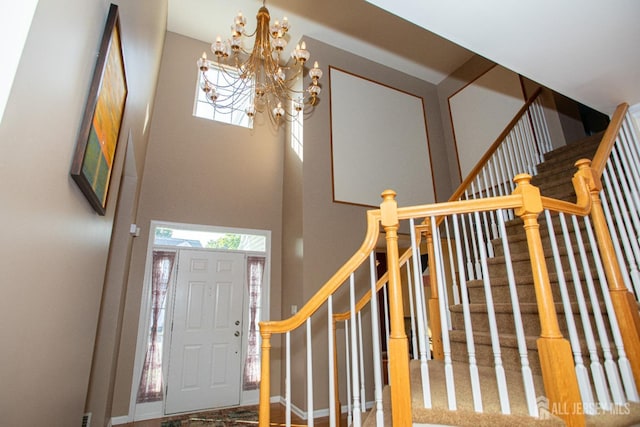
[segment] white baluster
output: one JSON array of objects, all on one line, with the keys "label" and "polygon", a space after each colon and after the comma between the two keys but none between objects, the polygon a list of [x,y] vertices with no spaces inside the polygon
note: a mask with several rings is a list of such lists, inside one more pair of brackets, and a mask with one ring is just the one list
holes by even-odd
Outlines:
[{"label": "white baluster", "polygon": [[636,176],[640,175],[640,141],[635,131],[631,116],[628,112],[623,123],[623,129],[624,135],[623,142],[625,149],[629,154],[629,163],[636,168]]},{"label": "white baluster", "polygon": [[[456,244],[456,250],[457,260],[459,267],[459,278],[461,290],[461,296],[463,308],[463,316],[465,328],[465,333],[468,356],[469,363],[470,379],[472,387],[472,394],[474,405],[474,409],[477,413],[483,411],[482,399],[478,368],[475,353],[475,348],[469,304],[468,293],[464,273],[462,252],[459,244]],[[460,237],[457,214],[452,215],[454,231],[455,242],[460,242]],[[455,270],[453,270],[453,275],[455,275]]]},{"label": "white baluster", "polygon": [[510,194],[514,190],[514,186],[513,182],[510,178],[507,165],[508,160],[506,150],[507,152],[507,148],[504,143],[503,143],[498,150],[500,154],[498,163],[499,169],[499,178],[501,182],[500,191],[500,195],[502,196]]},{"label": "white baluster", "polygon": [[[618,322],[615,315],[610,314],[609,319],[613,333],[613,337],[618,353],[618,362],[627,395],[627,399],[637,402],[640,400],[629,361],[626,356]],[[622,251],[619,244],[620,240],[616,234],[616,228],[613,224],[613,220],[603,191],[600,191],[600,199],[610,232],[614,250],[616,254],[624,282],[628,284],[632,282],[622,259]],[[607,308],[608,313],[614,313],[608,286],[606,282],[601,282],[602,290]],[[633,292],[632,288],[629,292]]]},{"label": "white baluster", "polygon": [[582,400],[584,404],[585,413],[590,415],[594,414],[595,402],[592,391],[588,371],[584,364],[582,354],[581,345],[576,326],[572,308],[572,303],[569,295],[564,273],[564,268],[562,264],[551,216],[548,210],[544,210],[550,242],[550,246],[552,250],[559,288],[569,335],[569,340],[573,351],[576,374]]},{"label": "white baluster", "polygon": [[[576,215],[571,216],[574,229],[574,233],[585,278],[585,283],[590,300],[599,340],[605,359],[605,368],[607,358],[612,362],[610,347],[600,309],[599,299],[595,293],[595,289],[593,279],[591,272],[591,267],[587,258],[585,249],[579,224]],[[604,380],[605,375],[603,371],[598,371],[598,379],[602,378],[603,384],[601,385],[602,389],[598,395],[601,407],[606,410],[611,410],[611,401],[609,392],[610,388],[606,384]],[[615,386],[615,378],[609,378],[611,389]],[[598,385],[596,381],[596,393],[598,393]],[[600,362],[598,361],[599,369],[602,369]]]},{"label": "white baluster", "polygon": [[366,412],[366,401],[365,386],[364,363],[364,350],[362,332],[362,320],[361,313],[359,310],[357,314],[358,328],[358,335],[359,357],[360,379],[360,407],[362,412]]},{"label": "white baluster", "polygon": [[307,353],[307,376],[306,380],[307,386],[307,412],[308,416],[307,420],[307,424],[309,427],[313,427],[314,423],[314,416],[313,393],[313,373],[312,344],[311,321],[311,316],[306,321],[306,331]]},{"label": "white baluster", "polygon": [[[490,333],[494,357],[495,371],[502,414],[510,414],[510,407],[505,373],[502,361],[499,339],[499,335],[492,295],[491,286],[488,270],[487,257],[482,246],[480,247],[482,268],[482,274]],[[478,238],[482,239],[482,231],[479,227],[478,231],[479,235]],[[474,213],[477,222],[479,218],[479,214],[476,210]]]},{"label": "white baluster", "polygon": [[351,426],[353,419],[352,398],[352,387],[351,366],[350,347],[351,343],[349,335],[350,325],[349,320],[345,320],[345,362],[346,378],[347,400],[347,425]]},{"label": "white baluster", "polygon": [[[493,248],[491,241],[492,237],[497,235],[497,233],[492,233],[489,228],[490,226],[492,231],[495,227],[495,219],[492,212],[487,213],[486,211],[483,211],[483,216],[485,228],[486,243],[486,247],[487,251],[489,257],[494,257],[494,253]],[[491,185],[487,181],[487,166],[482,171],[485,183],[485,197],[491,197],[490,193]],[[490,224],[487,218],[488,216],[490,219]]]},{"label": "white baluster", "polygon": [[[376,417],[376,427],[384,427],[383,398],[382,392],[383,388],[382,381],[381,354],[380,331],[378,307],[377,279],[375,260],[375,255],[373,251],[369,258],[371,294],[371,313],[372,335],[373,359],[374,385],[374,393]],[[330,423],[331,427],[338,424]]]},{"label": "white baluster", "polygon": [[[412,255],[412,264],[419,266],[413,270],[416,278],[415,283],[416,292],[420,295],[417,297],[423,309],[417,308],[418,314],[422,313],[422,323],[424,327],[423,334],[426,350],[426,358],[431,359],[431,354],[429,344],[428,346],[429,339],[426,325],[428,324],[427,316],[425,286],[429,286],[425,284],[425,268],[428,268],[428,262],[426,267],[423,266],[421,261],[420,248],[416,246],[413,250],[419,255],[414,258]],[[419,324],[417,328],[420,328]]]},{"label": "white baluster", "polygon": [[[480,279],[482,275],[479,257],[478,246],[483,246],[482,240],[478,240],[477,235],[479,234],[479,230],[482,226],[481,222],[476,218],[474,222],[474,218],[472,215],[468,215],[469,225],[473,251],[474,255],[474,273],[473,278]],[[472,181],[471,188],[472,194],[475,193],[474,185]],[[476,198],[474,195],[474,199]]]},{"label": "white baluster", "polygon": [[544,113],[544,109],[541,102],[540,97],[533,102],[534,111],[536,111],[538,126],[539,130],[538,134],[539,138],[542,142],[541,146],[543,147],[543,154],[553,150],[550,136],[548,127]]},{"label": "white baluster", "polygon": [[531,170],[532,168],[530,164],[525,142],[520,133],[520,130],[517,125],[516,125],[512,131],[515,144],[517,148],[517,156],[520,163],[523,171],[531,175]]},{"label": "white baluster", "polygon": [[[634,288],[632,286],[634,283],[629,273],[629,269],[635,269],[637,272],[637,268],[631,247],[627,239],[619,238],[617,232],[617,228],[613,218],[612,217],[604,190],[601,190],[599,195],[602,206],[611,237],[612,242],[616,256],[624,282],[630,292],[634,292]],[[625,256],[629,255],[629,262],[633,267],[628,267],[625,261]],[[637,298],[640,293],[640,289],[635,288]],[[624,252],[619,243],[622,242],[624,248]]]},{"label": "white baluster", "polygon": [[608,198],[615,213],[614,217],[618,226],[618,230],[621,234],[623,245],[627,242],[630,246],[633,254],[627,253],[627,258],[629,261],[630,273],[633,283],[635,289],[640,288],[640,273],[636,260],[640,260],[640,247],[637,240],[632,238],[633,234],[631,230],[631,222],[625,209],[620,209],[618,202],[623,200],[622,196],[615,180],[610,180],[609,175],[609,164],[603,172],[604,183],[609,197]]},{"label": "white baluster", "polygon": [[[628,181],[628,177],[625,173],[622,163],[619,158],[616,147],[611,151],[611,156],[608,163],[612,165],[612,169],[611,171],[612,175],[617,174],[618,179],[613,185],[617,184],[621,187],[624,197],[620,202],[624,204],[625,208],[625,211],[637,212],[640,201],[638,194],[631,191]],[[632,222],[634,231],[633,236],[636,240],[640,234],[640,220],[637,215],[630,215]],[[630,232],[633,229],[629,228]]]},{"label": "white baluster", "polygon": [[[334,333],[333,308],[332,295],[329,295],[327,302],[327,308],[328,312],[327,316],[328,344],[328,372],[329,376],[328,380],[329,388],[329,423],[332,427],[337,425],[338,414],[336,412],[335,402],[336,398],[336,386],[335,379],[337,376],[334,355],[335,351],[334,342],[335,337]],[[375,335],[375,328],[374,330],[373,329]]]},{"label": "white baluster", "polygon": [[285,339],[285,354],[286,354],[285,371],[285,423],[287,427],[291,427],[291,351],[290,336],[290,332],[286,332]]},{"label": "white baluster", "polygon": [[[462,216],[461,219],[463,235],[463,239],[462,244],[464,244],[465,251],[466,257],[466,266],[469,278],[474,279],[475,277],[473,265],[470,252],[469,245],[470,240],[468,236],[467,231],[466,221],[464,216]],[[473,234],[472,232],[469,234]]]},{"label": "white baluster", "polygon": [[640,209],[640,204],[638,201],[638,192],[640,192],[640,175],[639,164],[635,163],[634,154],[629,145],[629,142],[625,131],[625,135],[619,136],[618,141],[616,144],[621,161],[625,176],[629,177],[627,181],[630,187],[630,191],[634,199],[635,213]]},{"label": "white baluster", "polygon": [[530,168],[530,174],[534,176],[537,175],[537,164],[539,163],[534,140],[533,139],[531,134],[531,130],[530,126],[521,119],[516,126],[518,128],[525,147],[525,152],[528,159],[528,164]]},{"label": "white baluster", "polygon": [[353,404],[353,425],[357,427],[361,426],[361,406],[360,401],[358,357],[357,350],[357,326],[355,304],[355,284],[354,273],[351,273],[349,285],[350,305],[350,324],[351,346],[352,351],[351,362]]},{"label": "white baluster", "polygon": [[516,284],[505,225],[502,209],[498,209],[498,218],[503,249],[508,282],[510,291],[513,315],[519,354],[520,356],[522,377],[525,391],[525,396],[530,416],[538,417],[538,408],[536,400],[536,396],[532,373],[529,362],[526,341]]},{"label": "white baluster", "polygon": [[514,176],[524,171],[519,168],[517,160],[516,151],[512,138],[508,134],[507,136],[505,145],[508,155],[508,160],[507,164],[508,168],[509,181],[513,191],[515,189],[515,185],[512,179]]},{"label": "white baluster", "polygon": [[517,133],[517,129],[514,128],[513,133],[514,147],[516,151],[516,158],[519,168],[520,173],[529,173],[530,175],[531,168],[528,162],[528,159],[525,153],[523,146],[523,141],[518,137]]},{"label": "white baluster", "polygon": [[[605,308],[611,329],[614,342],[618,351],[618,358],[621,370],[626,365],[630,366],[623,347],[615,312],[610,297],[607,282],[598,247],[589,217],[584,218],[590,246],[591,246],[603,300],[605,304]],[[605,356],[605,369],[607,373],[614,403],[617,405],[622,405],[626,402],[619,372],[612,355],[603,320],[602,321],[602,326],[598,325],[600,336],[604,335],[605,343],[601,345]],[[631,374],[630,380],[635,384],[632,372],[623,370],[623,374]],[[595,289],[589,292],[595,293]],[[592,304],[594,299],[592,295]],[[635,396],[638,395],[636,390]]]},{"label": "white baluster", "polygon": [[441,253],[440,240],[437,238],[438,232],[436,225],[436,218],[431,216],[431,228],[434,239],[434,260],[429,262],[434,266],[432,274],[436,274],[436,281],[438,285],[438,293],[441,298],[438,299],[441,323],[440,327],[443,346],[445,373],[445,377],[447,393],[448,407],[449,410],[457,410],[455,391],[454,375],[453,370],[448,325],[446,320],[448,311],[444,297],[447,293],[443,271],[441,271]]},{"label": "white baluster", "polygon": [[452,244],[458,244],[459,240],[452,240],[450,236],[449,225],[449,219],[447,216],[444,221],[446,237],[447,244],[449,257],[449,271],[451,272],[452,286],[453,296],[454,300],[454,304],[460,304],[460,292],[458,287],[457,278],[455,272],[454,258],[452,251]]},{"label": "white baluster", "polygon": [[416,301],[418,336],[418,343],[422,382],[423,400],[424,407],[428,409],[432,407],[430,388],[429,375],[427,363],[428,353],[428,336],[426,324],[426,303],[424,293],[423,279],[421,273],[419,248],[416,244],[417,238],[415,231],[415,226],[414,219],[410,218],[410,229],[412,245],[412,260],[413,266]]},{"label": "white baluster", "polygon": [[590,366],[598,401],[604,404],[608,401],[608,397],[606,393],[604,373],[603,369],[598,357],[596,345],[589,317],[588,309],[585,300],[579,273],[574,256],[573,247],[570,237],[564,214],[560,212],[560,220],[569,263],[581,320],[587,346],[591,362]]}]

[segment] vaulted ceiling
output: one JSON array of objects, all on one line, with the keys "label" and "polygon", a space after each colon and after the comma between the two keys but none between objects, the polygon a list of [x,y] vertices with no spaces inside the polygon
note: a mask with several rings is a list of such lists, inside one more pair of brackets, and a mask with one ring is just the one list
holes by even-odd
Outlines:
[{"label": "vaulted ceiling", "polygon": [[[436,84],[477,53],[569,97],[609,114],[622,101],[632,105],[640,103],[640,26],[637,22],[640,17],[640,0],[562,0],[523,0],[512,2],[501,0],[484,0],[480,2],[468,0],[323,0],[271,0],[266,4],[273,20],[287,16],[291,25],[290,46],[308,36]],[[227,36],[234,16],[241,10],[247,17],[247,28],[252,31],[256,24],[252,18],[263,2],[255,0],[169,0],[168,30],[211,43],[217,35]]]}]

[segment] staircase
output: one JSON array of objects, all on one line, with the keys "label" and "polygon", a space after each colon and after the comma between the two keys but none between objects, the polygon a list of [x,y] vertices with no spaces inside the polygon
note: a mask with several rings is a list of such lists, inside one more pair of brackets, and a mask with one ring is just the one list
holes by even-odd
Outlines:
[{"label": "staircase", "polygon": [[[640,291],[640,237],[638,233],[640,142],[626,104],[619,105],[601,139],[598,135],[553,151],[538,91],[528,100],[446,203],[399,207],[393,190],[383,191],[380,209],[367,211],[367,230],[361,246],[292,318],[260,322],[261,346],[260,427],[270,425],[272,338],[283,342],[284,397],[288,415],[294,406],[310,414],[327,410],[330,425],[338,425],[340,412],[346,409],[349,425],[408,426],[419,424],[462,425],[628,426],[640,422],[640,319],[637,302]],[[306,351],[292,357],[291,332],[304,334],[306,328]],[[376,253],[385,237],[386,273],[376,273]],[[291,369],[300,375],[306,366],[306,390],[293,383]],[[399,230],[409,230],[408,248],[399,244]],[[430,280],[423,282],[424,255],[428,255]],[[592,164],[581,162],[576,173],[575,160],[592,157]],[[411,334],[404,335],[410,319]]]},{"label": "staircase", "polygon": [[[526,238],[521,220],[517,218],[507,222],[506,226],[512,263],[514,271],[529,353],[529,361],[533,374],[541,375],[536,343],[536,339],[540,336],[540,325]],[[576,170],[574,163],[581,158],[592,158],[603,135],[599,134],[560,148],[546,154],[545,161],[538,166],[538,173],[532,180],[532,184],[539,187],[542,195],[575,203],[575,193],[570,179]],[[492,296],[497,317],[503,361],[506,370],[519,371],[521,364],[515,336],[512,306],[506,273],[504,252],[499,238],[491,242],[496,255],[488,260]],[[469,299],[473,314],[474,338],[476,346],[476,356],[479,366],[493,366],[494,359],[486,314],[487,310],[483,280],[472,280],[467,283]],[[462,304],[450,306],[453,329],[450,333],[454,361],[463,362],[468,361],[468,356],[462,314]],[[562,308],[554,262],[548,258],[547,264],[558,313],[562,314]],[[542,216],[539,220],[542,241],[545,248],[545,254],[551,257],[550,243],[545,220]],[[558,234],[556,238],[560,252],[566,255],[566,250],[559,234],[560,227],[556,224],[554,228]],[[560,317],[561,332],[567,338],[566,322]]]},{"label": "staircase", "polygon": [[[449,333],[455,381],[457,406],[455,411],[448,410],[443,362],[436,360],[429,360],[429,375],[431,387],[432,409],[424,409],[423,403],[420,364],[413,360],[411,367],[413,422],[417,423],[464,426],[564,426],[562,419],[550,414],[542,419],[535,419],[528,415],[521,373],[521,359],[514,328],[513,312],[501,238],[492,241],[494,256],[487,261],[499,335],[501,357],[507,378],[511,415],[501,414],[494,368],[494,351],[491,340],[483,280],[471,280],[466,283],[471,310],[475,355],[482,387],[483,413],[474,412],[469,375],[469,357],[463,317],[462,304],[449,305],[452,328]],[[536,341],[540,335],[540,326],[527,243],[522,221],[516,218],[506,223],[507,236],[525,334],[528,359],[536,389],[542,394],[544,389]],[[592,159],[602,136],[598,134],[547,153],[544,162],[538,165],[538,174],[531,180],[540,190],[542,195],[574,203],[576,198],[571,179],[576,170],[574,163],[581,158]],[[547,266],[560,327],[564,337],[568,336],[556,271],[551,255],[550,242],[545,217],[539,217],[542,242],[548,255]],[[601,414],[588,416],[588,426],[633,425],[640,422],[640,404],[630,403],[630,413],[624,416]],[[553,218],[558,249],[562,257],[563,267],[568,270],[567,251],[562,239],[558,218]],[[570,284],[568,288],[573,306],[575,299],[575,289]],[[585,365],[589,363],[586,344],[582,343]],[[375,426],[373,416],[365,420],[364,426]],[[389,411],[385,411],[385,425],[391,425]],[[579,258],[578,249],[572,249],[575,257]],[[597,274],[595,269],[592,273],[597,285]],[[571,277],[569,270],[564,276]]]}]

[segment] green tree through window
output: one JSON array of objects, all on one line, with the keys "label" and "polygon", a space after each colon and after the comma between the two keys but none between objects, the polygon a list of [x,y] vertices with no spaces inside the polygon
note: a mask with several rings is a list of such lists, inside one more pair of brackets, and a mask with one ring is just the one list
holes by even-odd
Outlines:
[{"label": "green tree through window", "polygon": [[208,241],[206,247],[209,248],[221,248],[235,250],[239,248],[241,236],[238,234],[227,234],[217,239]]}]

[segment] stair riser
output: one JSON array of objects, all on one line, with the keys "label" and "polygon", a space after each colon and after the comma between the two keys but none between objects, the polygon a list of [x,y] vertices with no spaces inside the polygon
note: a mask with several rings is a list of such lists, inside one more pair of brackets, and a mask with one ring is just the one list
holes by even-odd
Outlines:
[{"label": "stair riser", "polygon": [[[512,336],[508,342],[504,340],[500,342],[500,354],[502,365],[506,370],[517,371],[521,371],[523,362],[517,343]],[[477,366],[494,367],[496,363],[494,351],[492,344],[486,340],[486,336],[476,336],[473,349]],[[469,363],[469,356],[467,343],[464,337],[454,335],[450,343],[451,349],[451,357],[454,362],[458,362]],[[528,339],[526,347],[526,359],[532,371],[533,375],[542,375],[537,347],[537,343]],[[587,367],[591,362],[590,354],[585,340],[580,340],[580,349],[584,363]],[[606,360],[601,347],[599,347],[596,352],[598,359],[602,364]],[[617,360],[619,356],[615,348],[611,347],[611,356],[613,360]]]},{"label": "stair riser", "polygon": [[[491,292],[492,298],[495,304],[506,303],[512,303],[510,287],[506,284],[497,286],[491,286]],[[516,285],[516,291],[519,302],[532,302],[536,301],[535,289],[533,283]],[[486,294],[483,286],[467,287],[468,291],[469,302],[473,304],[484,304],[486,301]],[[562,293],[557,282],[552,282],[551,286],[553,298],[555,302],[561,302]],[[570,301],[576,301],[576,292],[572,282],[566,286]]]},{"label": "stair riser", "polygon": [[[521,312],[522,322],[525,336],[540,337],[540,320],[538,314],[534,312]],[[516,331],[513,313],[504,311],[495,313],[496,321],[499,333],[515,335]],[[471,317],[472,327],[474,332],[490,332],[488,316],[486,312],[472,312]],[[452,312],[451,315],[452,326],[454,330],[464,330],[464,318],[462,312]],[[568,337],[568,330],[564,314],[562,310],[558,310],[557,315],[560,331],[564,337]],[[582,324],[577,306],[573,311],[576,328],[579,336],[584,336]],[[596,333],[594,318],[592,314],[589,316],[592,327],[592,330]],[[610,330],[606,316],[604,317],[608,335],[611,336]]]},{"label": "stair riser", "polygon": [[[526,240],[522,219],[516,218],[505,223],[508,238],[521,238]],[[548,228],[545,214],[540,214],[538,217],[539,231],[542,239],[548,238]],[[562,229],[559,215],[555,214],[552,214],[551,218],[554,232],[556,239],[562,241],[557,237],[562,236]],[[579,229],[580,229],[584,240],[586,237],[584,221],[579,218]],[[566,224],[570,232],[574,229],[570,216],[565,215]]]},{"label": "stair riser", "polygon": [[[522,367],[521,355],[516,347],[501,347],[501,353],[502,365],[506,370],[519,371]],[[478,344],[474,345],[475,351],[476,365],[481,366],[491,367],[495,366],[495,357],[492,346],[487,344]],[[466,342],[451,341],[452,359],[455,362],[460,362],[469,363],[468,351]],[[541,370],[538,353],[537,349],[528,349],[527,356],[527,360],[532,371],[533,375],[542,375]]]},{"label": "stair riser", "polygon": [[[516,254],[528,254],[528,244],[525,235],[510,235],[507,239],[509,251],[512,256]],[[551,247],[551,241],[546,230],[541,230],[541,242],[545,252],[549,257],[552,253],[551,249],[546,249]],[[492,240],[492,246],[495,257],[499,257],[504,256],[504,247],[501,239]],[[563,235],[558,227],[556,231],[555,240],[560,253],[566,252]],[[591,247],[588,243],[588,236],[584,230],[581,234],[584,246],[587,252],[591,251]],[[572,234],[572,250],[576,257],[579,253],[579,249]]]},{"label": "stair riser", "polygon": [[[531,261],[527,259],[525,260],[519,259],[511,262],[511,264],[516,284],[527,283],[532,282],[532,276]],[[489,278],[503,278],[508,276],[505,263],[491,262],[487,262],[488,268]],[[571,271],[570,257],[567,255],[560,255],[559,258],[562,269],[565,274],[565,280],[572,281],[572,276],[567,273]],[[547,270],[550,276],[556,272],[555,260],[551,255],[545,259]],[[579,256],[574,254],[573,261],[579,273],[585,271],[582,262]],[[598,279],[597,269],[590,263],[588,269],[594,282]],[[580,274],[581,280],[584,280],[584,275]]]}]

